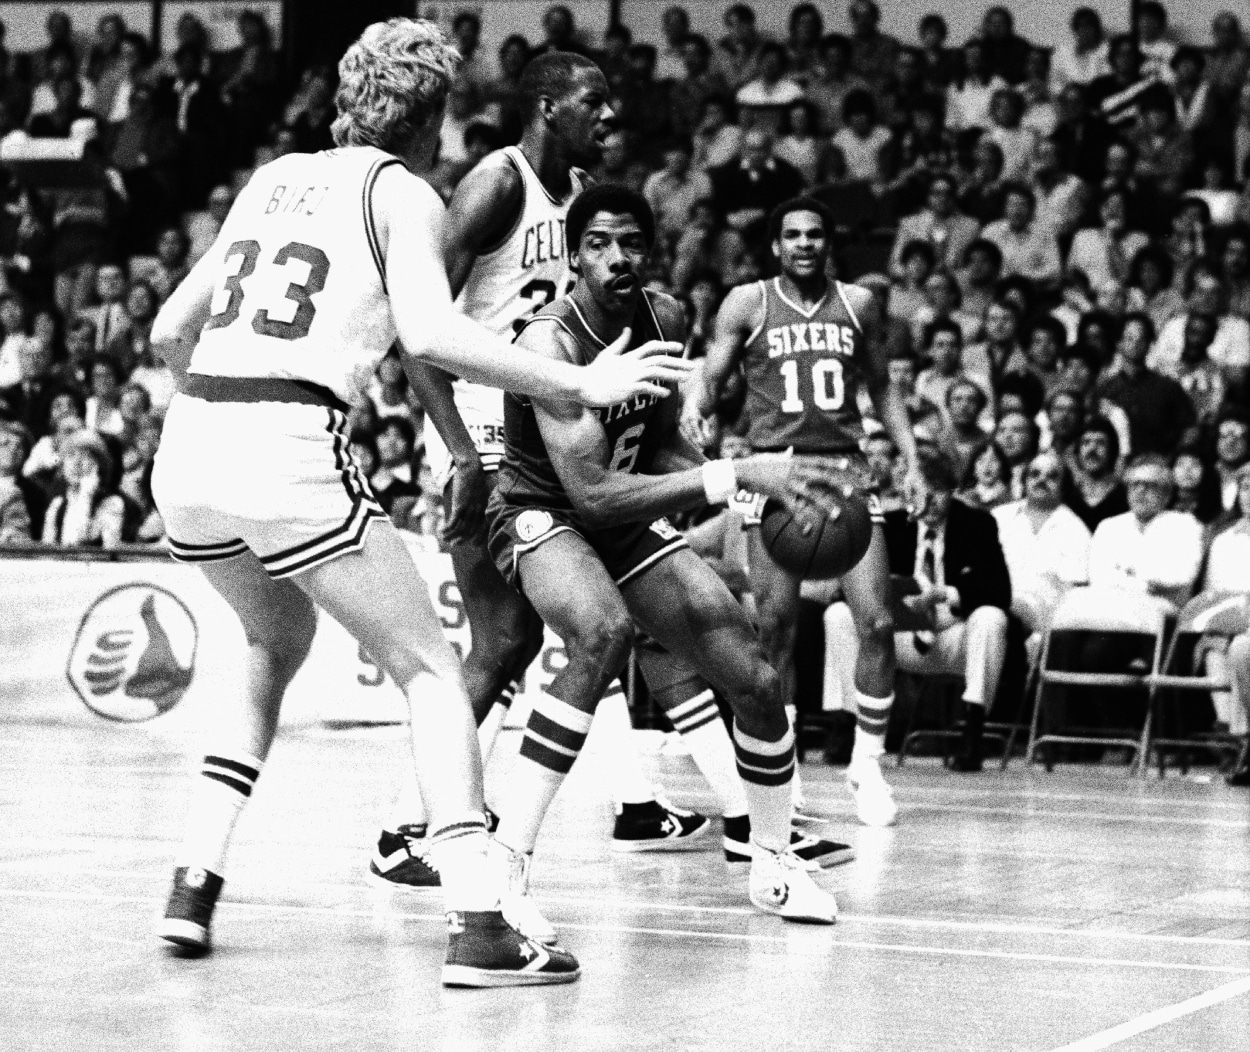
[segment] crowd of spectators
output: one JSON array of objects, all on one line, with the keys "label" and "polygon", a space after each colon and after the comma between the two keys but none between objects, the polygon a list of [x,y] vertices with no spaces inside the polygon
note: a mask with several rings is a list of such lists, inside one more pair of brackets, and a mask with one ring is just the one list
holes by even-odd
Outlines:
[{"label": "crowd of spectators", "polygon": [[[616,123],[594,177],[640,188],[658,216],[650,281],[686,304],[691,355],[702,355],[727,288],[774,272],[764,224],[771,207],[803,190],[815,194],[836,216],[836,275],[872,288],[887,316],[892,378],[905,390],[918,437],[948,460],[963,501],[988,510],[1028,503],[1034,470],[1057,476],[1056,499],[1097,542],[1100,524],[1131,513],[1148,536],[1128,465],[1145,469],[1202,549],[1187,587],[1198,587],[1212,537],[1249,531],[1241,497],[1250,447],[1250,49],[1236,13],[1216,14],[1207,40],[1178,40],[1161,2],[1142,0],[1133,34],[1109,35],[1091,7],[1068,11],[1070,37],[1051,50],[1017,34],[1009,8],[992,6],[968,41],[953,43],[941,14],[926,14],[907,43],[883,32],[874,0],[850,0],[848,33],[827,32],[821,7],[797,3],[784,40],[763,35],[749,4],[727,6],[720,36],[696,33],[681,5],[664,11],[659,46],[637,42],[621,23],[590,41],[565,5],[550,6],[538,26],[515,25],[495,56],[482,53],[478,14],[456,14],[452,29],[464,61],[449,100],[439,156],[427,178],[444,198],[485,154],[519,137],[518,79],[529,58],[551,48],[592,54],[607,76]],[[159,305],[213,239],[236,191],[256,166],[285,153],[329,148],[335,84],[333,68],[285,69],[261,14],[242,12],[235,46],[213,51],[205,27],[189,12],[177,22],[175,50],[163,56],[114,14],[104,14],[89,36],[60,10],[47,17],[45,44],[23,55],[0,48],[0,139],[78,139],[101,177],[89,186],[41,187],[0,166],[0,540],[76,544],[159,543],[163,531],[147,485],[172,379],[152,356],[147,335]],[[442,513],[423,461],[422,417],[396,359],[388,358],[352,414],[352,449],[396,522],[437,542]],[[741,391],[733,385],[720,409],[726,437],[742,433]],[[1149,591],[1173,594],[1148,558],[1128,574]],[[1117,537],[1113,550],[1120,563],[1144,546]],[[1003,518],[1004,538],[1023,527]]]}]

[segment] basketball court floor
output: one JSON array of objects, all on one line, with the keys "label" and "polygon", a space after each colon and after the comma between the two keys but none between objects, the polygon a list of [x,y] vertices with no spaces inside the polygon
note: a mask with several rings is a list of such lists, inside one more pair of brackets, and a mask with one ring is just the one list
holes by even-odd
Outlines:
[{"label": "basketball court floor", "polygon": [[[73,1049],[93,1052],[359,1050],[795,1050],[1229,1052],[1250,1048],[1250,797],[1207,773],[1139,781],[1122,768],[1064,767],[956,777],[924,759],[889,772],[902,807],[900,825],[885,831],[857,827],[837,769],[808,763],[804,771],[812,804],[831,819],[827,834],[854,842],[859,858],[821,878],[836,892],[843,915],[833,928],[789,925],[748,908],[744,876],[729,876],[718,850],[658,855],[615,855],[592,746],[561,793],[540,845],[534,873],[536,897],[583,965],[583,979],[571,986],[497,991],[445,990],[438,985],[445,931],[437,900],[374,887],[366,876],[369,851],[405,750],[400,728],[293,731],[282,735],[240,825],[215,929],[217,952],[199,961],[174,958],[148,932],[164,900],[188,784],[187,743],[121,726],[68,727],[10,723],[0,729],[0,1044],[4,1052]],[[677,804],[708,807],[712,799],[687,758],[667,755],[653,734],[640,736],[651,766]],[[488,786],[497,795],[517,739],[512,731],[502,736]]]}]

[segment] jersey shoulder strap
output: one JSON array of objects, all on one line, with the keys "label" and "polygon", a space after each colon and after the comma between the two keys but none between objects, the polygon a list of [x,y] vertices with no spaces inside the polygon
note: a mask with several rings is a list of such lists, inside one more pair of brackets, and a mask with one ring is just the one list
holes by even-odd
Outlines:
[{"label": "jersey shoulder strap", "polygon": [[[759,320],[746,339],[743,346],[748,346],[757,339],[767,326],[771,303],[770,282],[761,280],[754,284],[759,289],[761,296],[759,307]],[[774,283],[780,279],[773,279]]]},{"label": "jersey shoulder strap", "polygon": [[[840,281],[835,281],[834,286],[845,310],[853,326],[858,332],[863,333],[863,328],[859,320],[857,313],[851,303],[850,298],[847,294],[847,287]],[[850,286],[853,288],[858,288],[858,286]]]}]

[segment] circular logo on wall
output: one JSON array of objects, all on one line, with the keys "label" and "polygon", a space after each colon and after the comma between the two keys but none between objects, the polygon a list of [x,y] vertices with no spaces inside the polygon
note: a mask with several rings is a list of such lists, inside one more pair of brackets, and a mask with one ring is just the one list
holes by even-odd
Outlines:
[{"label": "circular logo on wall", "polygon": [[67,679],[85,705],[100,716],[122,722],[146,721],[173,708],[184,695],[193,678],[198,635],[197,625],[188,607],[173,593],[151,584],[129,584],[107,590],[95,600],[84,615],[68,658]]},{"label": "circular logo on wall", "polygon": [[524,542],[530,542],[546,533],[552,528],[554,521],[551,514],[543,510],[531,509],[521,513],[516,520],[516,528],[519,538]]}]

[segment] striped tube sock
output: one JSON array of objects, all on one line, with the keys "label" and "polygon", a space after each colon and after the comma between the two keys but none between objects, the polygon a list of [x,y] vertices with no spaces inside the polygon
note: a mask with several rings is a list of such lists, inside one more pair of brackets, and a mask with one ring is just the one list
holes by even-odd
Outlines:
[{"label": "striped tube sock", "polygon": [[785,851],[789,843],[791,823],[791,781],[795,764],[795,742],[793,730],[789,727],[779,741],[766,741],[746,735],[735,723],[733,736],[738,769],[749,805],[750,822],[753,839],[761,846],[773,852]]},{"label": "striped tube sock", "polygon": [[460,815],[453,815],[430,833],[428,842],[432,862],[440,874],[446,911],[486,911],[498,909],[501,891],[487,861],[488,839],[484,815],[478,812],[466,812]]},{"label": "striped tube sock", "polygon": [[613,681],[596,709],[593,721],[596,757],[602,757],[613,802],[617,805],[649,803],[655,799],[652,786],[644,771],[635,743],[633,724],[621,682],[617,679]]},{"label": "striped tube sock", "polygon": [[583,746],[590,728],[592,716],[544,692],[536,699],[523,735],[519,756],[507,789],[508,808],[496,833],[496,839],[514,851],[532,854],[542,821],[555,795]]},{"label": "striped tube sock", "polygon": [[723,817],[738,817],[746,814],[748,809],[747,797],[737,771],[734,748],[717,706],[712,690],[707,690],[671,708],[666,713],[689,750],[692,758],[716,795]]},{"label": "striped tube sock", "polygon": [[175,861],[176,866],[191,869],[202,869],[223,877],[227,851],[236,820],[250,796],[264,762],[246,753],[221,750],[205,756],[193,787],[183,840]]},{"label": "striped tube sock", "polygon": [[504,688],[478,728],[478,737],[483,766],[488,762],[507,713],[511,706],[519,686],[518,682],[514,680]]},{"label": "striped tube sock", "polygon": [[894,695],[890,694],[884,698],[874,698],[856,689],[857,721],[851,762],[861,759],[874,761],[885,752],[885,741],[891,709],[894,702]]}]

